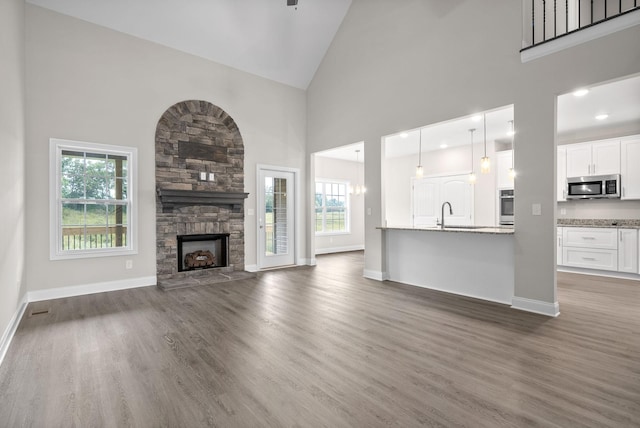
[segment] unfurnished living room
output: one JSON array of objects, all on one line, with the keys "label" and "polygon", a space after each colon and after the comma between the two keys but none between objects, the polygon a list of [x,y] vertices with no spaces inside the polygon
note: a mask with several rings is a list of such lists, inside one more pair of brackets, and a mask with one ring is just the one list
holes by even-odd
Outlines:
[{"label": "unfurnished living room", "polygon": [[636,1],[455,0],[261,0],[163,1],[1,0],[0,11],[0,138],[4,204],[0,233],[5,248],[0,267],[0,427],[109,426],[326,427],[433,426],[639,427],[640,423],[640,6]]}]

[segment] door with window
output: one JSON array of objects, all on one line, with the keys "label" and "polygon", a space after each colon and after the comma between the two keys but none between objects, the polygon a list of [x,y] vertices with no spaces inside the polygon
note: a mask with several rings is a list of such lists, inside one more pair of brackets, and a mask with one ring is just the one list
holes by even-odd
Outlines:
[{"label": "door with window", "polygon": [[258,260],[259,268],[268,268],[291,265],[295,264],[294,209],[295,196],[294,181],[295,177],[294,172],[265,169],[259,169],[258,207],[258,243],[259,247]]}]

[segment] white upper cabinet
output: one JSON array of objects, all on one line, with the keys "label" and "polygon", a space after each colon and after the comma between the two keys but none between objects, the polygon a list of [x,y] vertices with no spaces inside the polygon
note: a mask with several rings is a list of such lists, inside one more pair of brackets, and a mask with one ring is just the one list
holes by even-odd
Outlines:
[{"label": "white upper cabinet", "polygon": [[566,184],[567,172],[567,152],[565,146],[561,146],[557,148],[557,201],[566,201],[566,196],[567,188]]},{"label": "white upper cabinet", "polygon": [[497,160],[496,163],[497,189],[514,188],[514,181],[509,172],[513,165],[513,150],[507,150],[505,151],[497,152],[496,155]]},{"label": "white upper cabinet", "polygon": [[632,139],[624,140],[621,143],[621,184],[622,190],[621,199],[640,199],[640,137],[637,136]]},{"label": "white upper cabinet", "polygon": [[567,177],[574,177],[594,175],[620,174],[620,140],[607,140],[596,142],[585,143],[566,145],[566,173]]},{"label": "white upper cabinet", "polygon": [[592,143],[592,175],[620,174],[620,143],[619,139],[614,141],[607,141]]}]

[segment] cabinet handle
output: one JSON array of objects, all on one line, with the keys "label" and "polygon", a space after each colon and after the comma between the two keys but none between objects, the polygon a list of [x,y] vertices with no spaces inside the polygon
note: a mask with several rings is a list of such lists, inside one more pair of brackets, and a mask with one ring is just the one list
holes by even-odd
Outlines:
[{"label": "cabinet handle", "polygon": [[596,164],[593,164],[593,171],[592,175],[593,173],[595,176],[596,172]]},{"label": "cabinet handle", "polygon": [[582,239],[589,240],[594,240],[595,238],[596,237],[587,236],[583,236]]},{"label": "cabinet handle", "polygon": [[623,240],[623,238],[622,231],[619,231],[619,239],[621,243]]},{"label": "cabinet handle", "polygon": [[590,257],[582,257],[583,260],[591,261],[595,261],[597,259]]}]

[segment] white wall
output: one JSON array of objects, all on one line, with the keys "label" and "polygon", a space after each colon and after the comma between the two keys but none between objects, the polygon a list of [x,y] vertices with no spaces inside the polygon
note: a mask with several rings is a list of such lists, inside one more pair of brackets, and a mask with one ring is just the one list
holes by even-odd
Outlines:
[{"label": "white wall", "polygon": [[[244,208],[256,208],[256,163],[299,168],[305,174],[306,107],[304,91],[274,82],[35,6],[27,4],[27,74],[27,163],[30,167],[27,182],[27,243],[30,261],[39,268],[28,270],[26,278],[29,290],[141,278],[155,275],[155,131],[157,122],[165,110],[177,102],[190,99],[206,100],[224,109],[237,123],[245,144],[245,191],[251,193]],[[111,257],[79,260],[50,261],[48,251],[49,228],[48,187],[48,142],[51,137],[138,147],[139,154],[139,254],[133,257]],[[246,265],[256,264],[256,224],[254,216],[246,216]],[[133,258],[133,269],[125,271],[125,261]],[[301,242],[304,251],[306,231],[303,224]]]},{"label": "white wall", "polygon": [[[3,0],[0,4],[0,77],[0,142],[2,153],[0,160],[0,200],[2,200],[2,214],[0,224],[0,243],[2,241],[0,257],[0,346],[4,334],[25,293],[23,280],[24,270],[24,214],[25,210],[24,193],[25,109],[24,74],[24,35],[25,25],[23,0]],[[0,348],[0,361],[2,357]]]},{"label": "white wall", "polygon": [[[417,160],[417,154],[412,156],[389,158],[382,161],[386,172],[384,183],[385,217],[388,226],[404,226],[412,224],[411,201],[411,180],[415,175]],[[480,174],[479,162],[484,153],[484,144],[476,143],[473,151],[475,170],[477,180],[474,186],[474,224],[490,226],[497,224],[496,210],[497,206],[496,173],[496,158],[495,145],[494,141],[487,141],[487,155],[492,161],[492,167],[489,174]],[[459,146],[450,148],[425,152],[422,158],[424,177],[433,176],[465,174],[471,172],[471,151],[470,146]]]},{"label": "white wall", "polygon": [[[384,241],[383,233],[375,228],[381,224],[381,137],[407,129],[414,129],[427,123],[434,123],[514,103],[515,122],[518,129],[515,155],[516,183],[515,286],[516,297],[552,303],[556,302],[555,243],[555,165],[556,161],[555,126],[556,96],[581,86],[587,86],[640,71],[639,26],[523,64],[520,59],[522,24],[522,3],[508,0],[474,1],[407,0],[402,2],[354,0],[308,91],[308,131],[310,151],[324,150],[354,141],[364,141],[367,154],[366,177],[369,189],[365,203],[373,214],[365,218],[365,271],[381,277],[385,272]],[[531,208],[534,203],[541,203],[542,215],[533,217]]]},{"label": "white wall", "polygon": [[[364,196],[354,194],[350,196],[350,234],[324,235],[316,235],[315,240],[315,254],[322,254],[334,252],[345,251],[364,248]],[[326,158],[319,156],[315,156],[315,175],[316,179],[334,179],[344,181],[349,181],[353,186],[357,183],[364,184],[364,164],[351,161]]]}]

